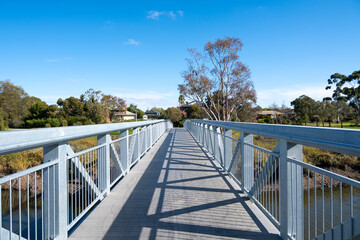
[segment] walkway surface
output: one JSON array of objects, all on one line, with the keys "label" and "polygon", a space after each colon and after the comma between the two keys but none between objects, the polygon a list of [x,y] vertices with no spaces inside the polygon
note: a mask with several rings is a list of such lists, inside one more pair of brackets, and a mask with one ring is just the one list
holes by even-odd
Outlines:
[{"label": "walkway surface", "polygon": [[70,239],[192,239],[280,239],[267,220],[241,192],[236,184],[214,163],[185,129],[172,129],[163,136],[145,156],[113,190],[90,214],[78,228],[71,234]]}]

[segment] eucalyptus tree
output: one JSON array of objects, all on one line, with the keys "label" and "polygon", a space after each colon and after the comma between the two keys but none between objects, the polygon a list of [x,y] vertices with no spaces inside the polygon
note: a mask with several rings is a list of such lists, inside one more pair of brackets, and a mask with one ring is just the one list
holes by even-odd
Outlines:
[{"label": "eucalyptus tree", "polygon": [[359,121],[360,115],[360,70],[358,70],[347,76],[339,73],[336,73],[330,76],[330,79],[328,79],[328,87],[327,85],[326,90],[333,89],[333,93],[332,98],[336,101],[340,100],[344,100],[349,103],[352,108],[353,106],[354,114]]},{"label": "eucalyptus tree", "polygon": [[28,113],[28,108],[30,103],[29,101],[30,99],[28,95],[21,86],[17,86],[12,83],[8,80],[4,81],[0,81],[0,110],[3,112],[1,113],[3,120],[3,124],[6,126],[18,128],[23,126],[24,122],[24,118]]},{"label": "eucalyptus tree", "polygon": [[178,86],[180,93],[189,99],[198,102],[208,117],[214,120],[221,120],[230,121],[232,113],[236,113],[249,103],[256,103],[256,92],[250,77],[250,71],[248,67],[241,62],[239,54],[242,49],[243,44],[239,38],[227,37],[223,39],[218,39],[213,42],[209,41],[205,46],[202,54],[195,49],[189,49],[190,58],[186,59],[188,67],[182,74],[184,82]]}]

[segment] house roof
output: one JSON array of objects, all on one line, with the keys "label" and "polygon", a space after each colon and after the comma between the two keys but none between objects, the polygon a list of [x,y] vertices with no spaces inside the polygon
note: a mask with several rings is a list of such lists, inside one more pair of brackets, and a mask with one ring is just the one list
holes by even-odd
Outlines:
[{"label": "house roof", "polygon": [[263,111],[259,111],[258,114],[263,115],[283,115],[283,113],[278,111],[270,110],[261,110]]},{"label": "house roof", "polygon": [[116,112],[115,115],[120,116],[135,116],[136,114],[129,111],[128,112],[127,110],[125,115],[124,112]]},{"label": "house roof", "polygon": [[153,110],[148,110],[144,113],[147,114],[161,114],[157,111]]}]

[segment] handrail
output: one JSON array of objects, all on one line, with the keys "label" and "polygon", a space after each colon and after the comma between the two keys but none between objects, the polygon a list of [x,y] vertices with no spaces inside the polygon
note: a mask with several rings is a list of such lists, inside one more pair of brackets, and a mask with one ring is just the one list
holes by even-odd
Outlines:
[{"label": "handrail", "polygon": [[292,126],[288,125],[264,124],[252,123],[229,122],[225,121],[198,120],[188,120],[195,123],[209,124],[213,126],[230,129],[237,131],[245,132],[250,134],[254,134],[277,139],[284,139],[289,140],[294,143],[311,146],[327,150],[354,155],[360,157],[360,130],[346,129],[321,127]]},{"label": "handrail", "polygon": [[166,121],[164,120],[154,120],[150,121],[123,123],[103,124],[78,126],[60,127],[40,129],[22,130],[0,132],[0,155],[12,153],[39,147],[47,146],[68,141],[89,137],[99,135],[107,134],[113,132],[152,125],[158,123]]}]

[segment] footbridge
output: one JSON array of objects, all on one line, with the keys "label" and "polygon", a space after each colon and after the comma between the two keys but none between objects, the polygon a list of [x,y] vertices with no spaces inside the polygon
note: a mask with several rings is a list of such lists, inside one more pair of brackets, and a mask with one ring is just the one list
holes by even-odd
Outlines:
[{"label": "footbridge", "polygon": [[[360,182],[309,164],[303,161],[303,146],[308,146],[312,149],[323,149],[356,157],[360,157],[360,131],[339,129],[226,122],[202,120],[187,120],[183,129],[172,128],[172,122],[165,120],[140,122],[0,132],[0,155],[11,154],[36,148],[43,148],[43,163],[35,167],[0,178],[0,239],[242,239],[358,239],[360,234]],[[71,147],[71,141],[89,137],[97,139],[97,145],[77,152]]]}]

